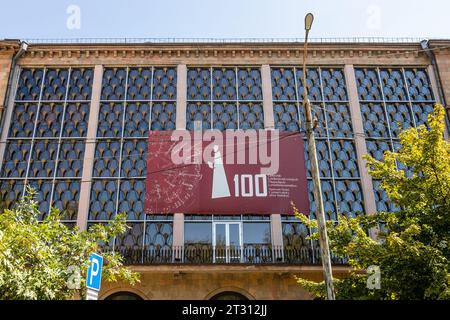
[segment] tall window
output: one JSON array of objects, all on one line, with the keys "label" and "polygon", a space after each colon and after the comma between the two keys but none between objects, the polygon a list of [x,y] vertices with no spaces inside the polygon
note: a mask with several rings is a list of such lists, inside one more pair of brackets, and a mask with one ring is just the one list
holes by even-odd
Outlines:
[{"label": "tall window", "polygon": [[[93,181],[90,200],[89,222],[105,222],[114,218],[117,213],[126,212],[128,225],[131,227],[124,236],[118,237],[113,244],[118,249],[133,249],[140,254],[145,247],[156,248],[159,242],[160,247],[164,247],[171,242],[171,236],[169,230],[149,231],[148,224],[144,211],[146,184],[147,156],[147,143],[150,130],[175,130],[176,114],[176,67],[124,67],[122,68],[108,68],[104,70],[98,125],[93,173]],[[156,244],[151,244],[152,232],[166,234],[167,239],[163,241],[158,235]]]},{"label": "tall window", "polygon": [[185,215],[184,228],[184,262],[189,263],[209,263],[213,262],[213,231],[212,216],[206,215]]},{"label": "tall window", "polygon": [[44,217],[48,214],[51,206],[61,209],[64,213],[64,221],[72,225],[76,222],[87,130],[93,77],[93,68],[32,68],[21,70],[13,110],[6,148],[1,170],[0,193],[3,207],[9,207],[25,193],[25,184],[33,187],[38,191],[37,198],[40,211]]},{"label": "tall window", "polygon": [[[367,148],[370,155],[378,160],[382,160],[384,151],[396,151],[399,146],[398,136],[402,129],[419,126],[427,121],[428,114],[433,112],[434,99],[428,75],[425,68],[373,68],[357,67],[355,71],[365,136]],[[385,192],[380,188],[380,181],[373,180],[374,186],[375,198],[378,211],[395,211],[399,209],[390,202]],[[407,170],[402,163],[397,163],[398,167]]]},{"label": "tall window", "polygon": [[271,225],[269,216],[243,216],[243,260],[247,263],[258,263],[273,262],[272,256]]},{"label": "tall window", "polygon": [[[342,214],[360,214],[364,213],[363,199],[355,146],[344,73],[342,68],[321,68],[308,68],[307,79],[308,96],[312,106],[313,115],[317,121],[317,126],[315,130],[317,150],[325,211],[328,219],[335,220]],[[303,95],[304,89],[302,69],[297,67],[273,67],[271,71],[275,127],[282,131],[306,131],[303,102]],[[307,152],[307,143],[305,139],[305,157],[307,172],[311,216],[315,216],[315,205],[313,198],[310,165]]]},{"label": "tall window", "polygon": [[284,257],[285,261],[295,263],[315,263],[318,259],[319,255],[317,251],[319,247],[317,242],[306,238],[311,234],[311,230],[301,223],[298,219],[293,216],[282,216],[282,231],[283,235]]}]

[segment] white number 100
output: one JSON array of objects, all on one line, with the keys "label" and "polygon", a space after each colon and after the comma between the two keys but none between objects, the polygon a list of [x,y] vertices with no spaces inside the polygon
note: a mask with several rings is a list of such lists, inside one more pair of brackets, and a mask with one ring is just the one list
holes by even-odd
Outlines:
[{"label": "white number 100", "polygon": [[[267,175],[260,174],[253,176],[249,174],[245,174],[240,176],[238,175],[234,175],[235,191],[235,197],[253,197],[254,193],[258,197],[267,197]],[[262,184],[262,191],[261,188],[260,181]]]}]

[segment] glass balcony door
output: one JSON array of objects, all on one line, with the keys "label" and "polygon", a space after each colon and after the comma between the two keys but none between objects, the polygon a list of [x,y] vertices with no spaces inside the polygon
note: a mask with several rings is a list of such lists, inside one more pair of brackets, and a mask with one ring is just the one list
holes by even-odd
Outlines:
[{"label": "glass balcony door", "polygon": [[242,261],[242,222],[213,222],[213,259],[214,263],[238,263]]}]

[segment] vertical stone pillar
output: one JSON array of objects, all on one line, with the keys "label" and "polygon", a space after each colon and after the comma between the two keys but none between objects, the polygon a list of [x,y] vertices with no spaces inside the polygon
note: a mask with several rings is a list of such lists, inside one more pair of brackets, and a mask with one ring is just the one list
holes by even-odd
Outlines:
[{"label": "vertical stone pillar", "polygon": [[[187,66],[183,64],[177,65],[177,102],[176,125],[176,130],[186,130],[186,115],[187,93]],[[183,256],[184,234],[184,213],[174,213],[173,228],[173,248],[174,252],[173,257],[177,263],[179,260],[181,263]]]},{"label": "vertical stone pillar", "polygon": [[270,65],[262,65],[261,69],[262,87],[263,101],[264,119],[264,123],[265,129],[274,129],[275,124],[274,126],[273,104],[272,92],[271,75]]},{"label": "vertical stone pillar", "polygon": [[89,213],[90,196],[92,181],[92,174],[94,162],[96,137],[98,124],[98,117],[100,105],[100,100],[102,87],[103,69],[103,65],[96,65],[94,71],[94,75],[90,107],[88,127],[84,157],[79,203],[77,222],[77,226],[82,230],[86,230]]},{"label": "vertical stone pillar", "polygon": [[[263,100],[264,120],[264,125],[266,130],[273,130],[275,127],[274,121],[273,104],[272,89],[271,76],[271,72],[270,65],[262,65],[261,69],[262,87]],[[271,232],[273,251],[274,262],[281,260],[283,260],[283,240],[282,233],[281,214],[272,214],[270,218],[271,220]]]},{"label": "vertical stone pillar", "polygon": [[[18,84],[18,80],[20,75],[20,69],[17,65],[11,72],[13,72],[12,82],[11,84],[8,101],[6,107],[5,105],[6,110],[3,110],[3,117],[5,117],[1,134],[0,143],[0,172],[3,163],[3,159],[6,147],[7,140],[13,111],[15,98]],[[6,88],[8,85],[6,83]]]},{"label": "vertical stone pillar", "polygon": [[[438,88],[438,81],[432,65],[427,66],[427,72],[429,77],[432,91],[434,98],[435,96],[436,103],[442,104],[443,106],[444,102],[441,99]],[[449,132],[449,123],[450,119],[447,118],[447,112],[446,114],[446,119],[445,123],[446,125],[446,129],[444,132],[444,137],[447,141],[448,140],[450,139]]]},{"label": "vertical stone pillar", "polygon": [[279,214],[272,214],[270,218],[271,218],[271,232],[273,251],[274,262],[281,261],[283,260],[283,237],[282,228],[281,215]]},{"label": "vertical stone pillar", "polygon": [[183,257],[184,235],[184,214],[180,213],[176,213],[178,214],[174,214],[173,227],[173,257],[175,260],[175,262],[182,262]]},{"label": "vertical stone pillar", "polygon": [[[377,212],[373,187],[372,177],[371,177],[366,168],[366,161],[361,157],[368,153],[364,135],[363,136],[364,130],[361,114],[357,89],[355,73],[353,65],[346,65],[344,69],[349,100],[352,125],[355,136],[354,140],[355,142],[358,164],[361,180],[362,191],[364,200],[364,204],[365,210],[368,215],[373,214]],[[375,237],[375,231],[371,230],[371,237]]]},{"label": "vertical stone pillar", "polygon": [[179,130],[186,129],[186,112],[187,90],[187,66],[182,64],[177,66],[177,100],[176,125],[176,129]]}]

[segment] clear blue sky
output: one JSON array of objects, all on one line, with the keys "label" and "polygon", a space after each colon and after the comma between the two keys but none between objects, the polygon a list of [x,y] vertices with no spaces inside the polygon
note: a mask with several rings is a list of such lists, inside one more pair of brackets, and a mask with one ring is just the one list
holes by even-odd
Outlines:
[{"label": "clear blue sky", "polygon": [[[0,6],[0,38],[78,38],[105,37],[140,37],[157,38],[161,37],[230,38],[264,38],[303,37],[303,16],[310,10],[317,17],[310,37],[415,37],[450,38],[450,0],[246,0],[80,0],[3,0]],[[67,11],[70,5],[75,5],[79,10],[79,15]],[[67,26],[68,18],[70,27]]]}]

